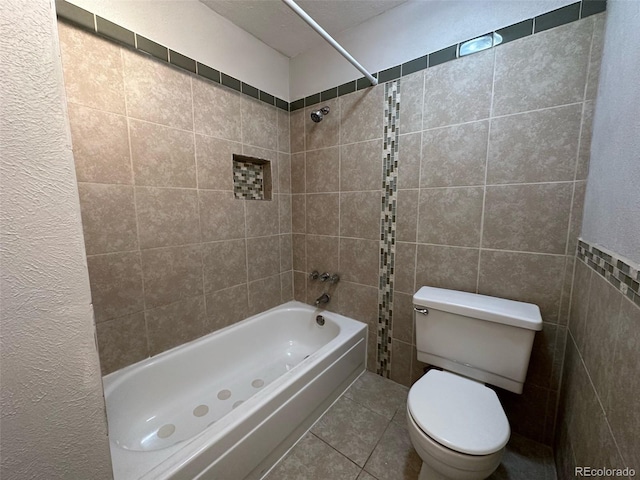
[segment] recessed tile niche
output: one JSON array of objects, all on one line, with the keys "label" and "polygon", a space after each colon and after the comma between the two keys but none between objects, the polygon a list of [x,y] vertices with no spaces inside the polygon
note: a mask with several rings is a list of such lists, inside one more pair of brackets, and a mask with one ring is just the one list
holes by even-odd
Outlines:
[{"label": "recessed tile niche", "polygon": [[233,173],[234,195],[236,199],[249,200],[272,200],[272,185],[271,162],[267,160],[235,154],[233,154]]}]

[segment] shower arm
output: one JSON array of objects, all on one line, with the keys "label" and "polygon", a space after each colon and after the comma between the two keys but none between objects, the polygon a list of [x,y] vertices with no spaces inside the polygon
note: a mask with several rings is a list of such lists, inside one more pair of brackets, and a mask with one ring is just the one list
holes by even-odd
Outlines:
[{"label": "shower arm", "polygon": [[335,40],[311,17],[299,6],[295,2],[294,0],[281,0],[319,34],[347,60],[365,76],[373,86],[378,84],[378,80],[374,77],[351,55]]}]

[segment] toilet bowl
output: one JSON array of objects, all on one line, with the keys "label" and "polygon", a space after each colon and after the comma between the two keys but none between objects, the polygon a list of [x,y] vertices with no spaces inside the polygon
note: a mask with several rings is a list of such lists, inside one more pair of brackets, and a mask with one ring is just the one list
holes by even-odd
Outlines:
[{"label": "toilet bowl", "polygon": [[408,429],[414,448],[423,461],[419,480],[480,480],[488,477],[500,464],[510,433],[509,423],[495,392],[480,383],[449,372],[431,370],[414,384],[409,393],[407,404]]},{"label": "toilet bowl", "polygon": [[417,360],[442,369],[429,371],[410,388],[407,404],[407,418],[409,433],[415,449],[423,461],[420,480],[480,480],[489,476],[499,465],[510,434],[509,423],[495,392],[484,384],[492,385],[517,393],[522,393],[535,333],[542,329],[542,319],[538,305],[482,295],[424,286],[413,296],[417,356]]}]

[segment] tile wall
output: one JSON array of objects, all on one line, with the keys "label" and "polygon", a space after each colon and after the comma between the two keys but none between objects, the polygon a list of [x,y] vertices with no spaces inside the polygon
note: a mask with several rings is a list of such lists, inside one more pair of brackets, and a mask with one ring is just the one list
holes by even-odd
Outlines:
[{"label": "tile wall", "polygon": [[[501,397],[516,432],[548,444],[552,441],[566,335],[574,259],[588,168],[591,123],[599,66],[605,14],[600,14],[505,44],[494,49],[414,73],[400,78],[398,173],[392,333],[390,378],[408,386],[423,373],[424,366],[416,358],[411,296],[422,285],[457,289],[536,303],[541,307],[545,329],[537,335],[524,394],[518,395],[501,392]],[[369,323],[369,369],[376,370],[380,244],[380,216],[382,195],[383,85],[324,101],[333,112],[317,125],[309,119],[312,107],[291,112],[294,285],[296,299],[311,302],[323,291],[323,285],[307,278],[311,270],[339,272],[343,280],[329,291],[335,295],[328,308]]]},{"label": "tile wall", "polygon": [[[599,270],[600,262],[590,263],[593,256],[581,259],[577,257],[561,396],[558,417],[558,433],[556,437],[556,461],[558,476],[561,480],[576,478],[574,467],[609,468],[632,468],[637,473],[640,469],[640,412],[638,408],[638,397],[640,390],[640,363],[637,356],[640,351],[640,298],[632,290],[638,291],[638,264],[630,272],[628,263],[626,271],[633,280],[627,285],[616,282],[612,270]],[[617,261],[611,262],[610,258],[601,264],[617,265]],[[612,478],[616,475],[603,475],[598,478]],[[627,474],[617,477],[630,478]]]},{"label": "tile wall", "polygon": [[[61,22],[59,27],[64,73],[85,240],[102,369],[105,374],[161,352],[291,299],[293,295],[289,137],[289,113],[149,57]],[[232,155],[236,153],[271,161],[273,197],[270,201],[238,200],[233,195]]]}]

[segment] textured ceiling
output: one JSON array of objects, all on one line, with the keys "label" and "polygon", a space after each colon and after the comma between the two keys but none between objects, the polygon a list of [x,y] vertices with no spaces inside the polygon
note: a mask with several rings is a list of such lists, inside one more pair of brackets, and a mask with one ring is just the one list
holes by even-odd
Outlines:
[{"label": "textured ceiling", "polygon": [[[321,37],[280,0],[199,0],[205,5],[289,58],[294,57],[322,41]],[[332,36],[357,25],[403,3],[408,0],[297,0],[298,5],[303,9]]]}]

